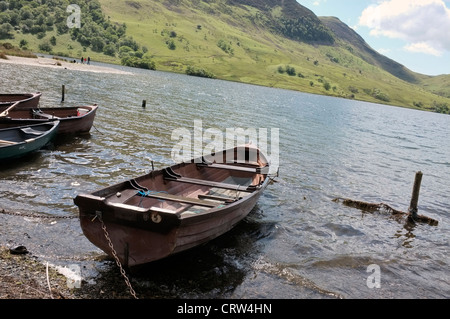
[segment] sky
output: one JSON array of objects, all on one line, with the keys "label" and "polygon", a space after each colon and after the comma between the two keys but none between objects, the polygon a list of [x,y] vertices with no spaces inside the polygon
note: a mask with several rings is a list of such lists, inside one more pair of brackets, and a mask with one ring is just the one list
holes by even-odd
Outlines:
[{"label": "sky", "polygon": [[428,75],[450,74],[450,0],[296,0],[302,5],[314,12],[318,16],[335,16],[357,32],[373,49],[403,65],[412,71]]}]

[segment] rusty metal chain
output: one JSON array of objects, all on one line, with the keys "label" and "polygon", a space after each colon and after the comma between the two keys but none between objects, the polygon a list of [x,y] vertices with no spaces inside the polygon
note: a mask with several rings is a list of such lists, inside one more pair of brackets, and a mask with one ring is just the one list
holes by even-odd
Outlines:
[{"label": "rusty metal chain", "polygon": [[108,232],[104,223],[100,215],[97,215],[102,226],[101,226],[104,232],[104,233],[106,240],[107,238],[108,244],[111,249],[112,254],[119,268],[121,273],[125,280],[126,285],[128,286],[131,294],[135,299],[139,299],[136,294],[124,269],[121,264],[116,252],[114,248]]},{"label": "rusty metal chain", "polygon": [[1,209],[0,212],[1,214],[5,214],[7,215],[23,217],[38,218],[57,219],[74,219],[79,217],[77,216],[62,216],[46,215],[38,213],[34,213],[16,212],[12,212]]}]

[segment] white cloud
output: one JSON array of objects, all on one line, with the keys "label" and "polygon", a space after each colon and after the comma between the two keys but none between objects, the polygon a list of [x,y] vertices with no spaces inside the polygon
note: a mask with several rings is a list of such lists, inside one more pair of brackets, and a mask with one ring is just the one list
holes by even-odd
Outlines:
[{"label": "white cloud", "polygon": [[408,51],[412,52],[425,53],[431,55],[438,56],[438,57],[443,55],[443,52],[435,49],[427,44],[428,43],[421,42],[419,43],[414,43],[406,46],[405,49]]},{"label": "white cloud", "polygon": [[326,2],[326,0],[317,0],[313,2],[314,7],[315,6],[318,6],[323,5],[324,2]]},{"label": "white cloud", "polygon": [[381,54],[385,55],[391,52],[391,49],[386,49],[383,48],[376,50]]},{"label": "white cloud", "polygon": [[374,36],[385,36],[391,38],[406,40],[409,44],[404,48],[410,51],[430,54],[438,56],[443,54],[446,51],[450,51],[450,37],[448,33],[450,29],[450,10],[443,0],[383,0],[374,5],[367,7],[362,13],[359,19],[359,25],[367,27],[371,29],[370,34]]}]

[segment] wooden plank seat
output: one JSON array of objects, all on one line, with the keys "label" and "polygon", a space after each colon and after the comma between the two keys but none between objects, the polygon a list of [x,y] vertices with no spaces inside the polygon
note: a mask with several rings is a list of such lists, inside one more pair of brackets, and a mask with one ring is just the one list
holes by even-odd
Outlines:
[{"label": "wooden plank seat", "polygon": [[209,163],[211,164],[204,162],[206,163],[198,163],[197,166],[200,167],[207,167],[211,168],[224,169],[238,171],[243,172],[256,173],[260,174],[263,168],[259,167],[249,167],[241,166],[233,164],[225,164]]},{"label": "wooden plank seat", "polygon": [[212,195],[205,195],[199,194],[198,197],[200,199],[207,199],[212,200],[219,201],[227,203],[227,204],[232,203],[242,198],[235,198],[222,196]]},{"label": "wooden plank seat", "polygon": [[199,179],[184,177],[178,174],[171,172],[166,169],[164,172],[164,176],[165,180],[180,182],[191,184],[206,186],[231,190],[251,192],[258,188],[255,185],[245,186],[237,184],[232,184],[220,182],[208,181]]},{"label": "wooden plank seat", "polygon": [[210,201],[199,199],[181,196],[175,195],[159,192],[151,192],[138,191],[140,192],[136,195],[163,200],[167,200],[182,203],[212,208],[218,206],[218,203],[215,203]]},{"label": "wooden plank seat", "polygon": [[121,208],[129,210],[137,211],[138,212],[145,213],[149,211],[151,212],[162,213],[167,213],[176,214],[176,211],[168,209],[157,207],[151,207],[148,209],[131,205],[126,204],[122,203],[109,203],[110,206],[115,206],[113,207]]},{"label": "wooden plank seat", "polygon": [[47,119],[59,119],[59,117],[55,116],[54,115],[45,113],[40,110],[32,110],[32,112],[33,116],[42,118]]},{"label": "wooden plank seat", "polygon": [[23,128],[19,129],[24,133],[28,135],[32,135],[37,136],[43,135],[45,132],[37,130],[32,129],[34,128],[28,127]]}]

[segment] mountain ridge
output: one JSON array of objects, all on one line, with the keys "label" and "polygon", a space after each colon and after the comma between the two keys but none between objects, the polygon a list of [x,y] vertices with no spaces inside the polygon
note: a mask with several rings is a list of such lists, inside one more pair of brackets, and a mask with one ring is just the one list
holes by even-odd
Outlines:
[{"label": "mountain ridge", "polygon": [[355,31],[344,23],[337,17],[319,17],[323,23],[335,33],[339,39],[345,42],[356,46],[359,50],[357,54],[365,61],[371,64],[376,65],[397,77],[411,83],[420,83],[420,75],[408,69],[403,65],[379,53],[368,45],[366,41]]}]

